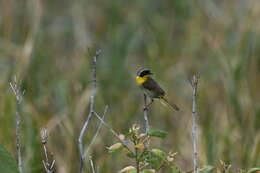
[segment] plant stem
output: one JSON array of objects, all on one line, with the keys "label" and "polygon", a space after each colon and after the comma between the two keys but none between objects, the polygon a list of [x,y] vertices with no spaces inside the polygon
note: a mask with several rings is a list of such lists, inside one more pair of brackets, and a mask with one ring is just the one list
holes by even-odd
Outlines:
[{"label": "plant stem", "polygon": [[197,121],[198,117],[197,110],[196,98],[197,94],[198,76],[197,75],[193,75],[192,80],[191,78],[190,83],[192,87],[192,133],[193,151],[193,159],[194,173],[198,173],[199,164],[198,153],[198,138],[197,125]]},{"label": "plant stem", "polygon": [[147,135],[150,129],[148,117],[147,101],[147,97],[145,93],[144,96],[144,113],[145,127],[145,132]]},{"label": "plant stem", "polygon": [[141,172],[140,171],[140,163],[138,155],[138,148],[136,148],[137,142],[135,141],[133,141],[135,146],[135,155],[136,167],[137,173]]},{"label": "plant stem", "polygon": [[16,148],[17,154],[18,168],[20,173],[23,173],[23,166],[21,150],[21,133],[20,135],[21,127],[21,117],[20,113],[21,111],[20,104],[21,104],[24,93],[24,92],[25,91],[21,92],[21,88],[20,83],[17,83],[16,78],[15,76],[14,83],[10,82],[10,86],[16,98]]},{"label": "plant stem", "polygon": [[83,138],[86,130],[88,126],[90,120],[94,113],[94,107],[96,92],[96,84],[97,80],[96,77],[97,59],[100,54],[101,54],[101,50],[98,50],[94,56],[92,56],[92,91],[90,98],[90,107],[89,111],[88,116],[80,132],[80,134],[78,140],[78,144],[80,155],[80,168],[79,172],[82,173],[83,171],[84,162],[83,162],[85,158],[84,155]]}]

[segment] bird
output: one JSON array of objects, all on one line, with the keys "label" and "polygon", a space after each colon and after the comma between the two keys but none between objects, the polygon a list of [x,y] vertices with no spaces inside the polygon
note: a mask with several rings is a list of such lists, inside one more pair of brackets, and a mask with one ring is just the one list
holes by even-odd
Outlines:
[{"label": "bird", "polygon": [[151,101],[150,102],[150,103],[145,106],[144,109],[148,109],[149,106],[153,103],[154,99],[158,99],[161,103],[168,106],[173,109],[173,110],[178,111],[180,110],[178,106],[175,104],[170,104],[166,98],[166,96],[165,98],[166,93],[160,86],[151,76],[153,74],[150,69],[146,68],[143,68],[137,71],[136,81],[137,85],[141,88],[145,95],[149,97]]}]

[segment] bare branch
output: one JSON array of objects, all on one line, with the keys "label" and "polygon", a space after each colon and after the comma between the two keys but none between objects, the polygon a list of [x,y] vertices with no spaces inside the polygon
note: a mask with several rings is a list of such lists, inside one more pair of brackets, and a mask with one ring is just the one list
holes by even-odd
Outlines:
[{"label": "bare branch", "polygon": [[100,54],[101,54],[101,50],[98,50],[92,58],[92,83],[93,81],[92,88],[92,93],[90,97],[90,107],[89,111],[88,116],[80,132],[80,134],[78,140],[78,144],[80,155],[80,173],[82,173],[84,164],[84,154],[83,139],[85,132],[88,126],[90,120],[93,115],[94,111],[94,106],[96,91],[96,85],[97,81],[96,77],[96,73],[97,59]]},{"label": "bare branch", "polygon": [[[87,149],[84,154],[84,158],[88,157],[89,152],[97,137],[101,129],[102,125],[101,121],[98,126],[98,128],[89,145]],[[106,106],[103,113],[102,118],[103,120],[107,112],[108,108],[108,106]]]},{"label": "bare branch", "polygon": [[14,82],[11,82],[9,83],[12,90],[16,98],[16,148],[17,154],[18,168],[20,172],[21,173],[23,173],[23,167],[21,151],[21,133],[20,135],[21,127],[21,120],[20,105],[22,101],[23,96],[25,92],[26,91],[21,91],[21,86],[19,82],[18,84],[15,76],[14,78]]},{"label": "bare branch", "polygon": [[92,173],[96,173],[94,166],[94,164],[91,156],[90,155],[89,159],[92,171]]},{"label": "bare branch", "polygon": [[199,79],[198,75],[192,75],[194,76],[190,79],[190,83],[192,88],[192,133],[193,151],[193,159],[194,173],[199,173],[199,161],[198,144],[198,140],[197,123],[198,119],[197,108],[196,99],[197,93],[198,77]]},{"label": "bare branch", "polygon": [[40,134],[41,132],[41,142],[43,146],[45,158],[45,160],[42,160],[46,173],[53,173],[54,171],[55,160],[53,159],[51,162],[48,155],[47,147],[48,137],[48,133],[46,128],[42,128]]},{"label": "bare branch", "polygon": [[144,113],[145,127],[145,132],[147,135],[150,129],[148,117],[147,101],[147,97],[145,93],[144,96]]},{"label": "bare branch", "polygon": [[88,116],[86,121],[85,121],[83,126],[80,132],[80,135],[78,141],[80,156],[80,173],[83,171],[83,166],[84,156],[83,141],[83,137],[87,127],[91,118],[93,114],[94,96],[93,94],[90,98],[90,108]]}]

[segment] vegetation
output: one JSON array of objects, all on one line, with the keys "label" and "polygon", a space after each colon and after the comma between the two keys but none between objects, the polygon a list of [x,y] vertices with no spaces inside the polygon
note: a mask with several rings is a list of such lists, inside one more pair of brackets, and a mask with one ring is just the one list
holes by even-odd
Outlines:
[{"label": "vegetation", "polygon": [[[0,168],[0,172],[14,172],[20,169],[15,167],[13,158],[16,158],[16,99],[9,84],[16,77],[21,83],[21,90],[25,90],[22,102],[18,105],[21,119],[20,130],[21,153],[24,173],[36,173],[45,171],[42,161],[45,157],[39,131],[44,127],[48,130],[48,150],[54,155],[56,172],[78,172],[80,165],[78,139],[82,126],[88,115],[91,91],[91,60],[93,53],[100,48],[102,52],[97,62],[97,91],[94,108],[97,113],[101,115],[105,105],[109,106],[105,120],[115,131],[123,133],[130,142],[136,142],[131,135],[126,135],[133,124],[140,124],[140,133],[144,132],[143,103],[143,96],[134,80],[137,70],[142,67],[148,67],[154,72],[154,76],[166,91],[168,99],[180,106],[181,112],[173,112],[155,101],[147,113],[151,128],[161,129],[169,134],[163,139],[151,138],[148,149],[159,149],[168,155],[170,151],[177,152],[173,161],[177,171],[191,171],[193,167],[191,100],[192,92],[188,79],[193,73],[200,73],[197,104],[200,171],[253,172],[259,172],[260,162],[260,99],[259,84],[260,46],[259,38],[260,30],[260,4],[255,0],[236,1],[168,0],[163,1],[147,0],[131,0],[117,1],[97,0],[85,1],[29,0],[25,1],[1,0],[0,5]],[[109,130],[102,125],[99,133],[89,152],[95,168],[101,173],[117,172],[128,166],[136,167],[135,158],[129,158],[124,150],[111,154],[107,153],[107,147],[119,142]],[[87,147],[96,132],[100,120],[93,115],[82,141]],[[89,161],[85,160],[86,171],[91,172]],[[147,160],[138,157],[142,163]],[[205,165],[212,165],[213,170]],[[151,166],[146,169],[155,168]]]}]

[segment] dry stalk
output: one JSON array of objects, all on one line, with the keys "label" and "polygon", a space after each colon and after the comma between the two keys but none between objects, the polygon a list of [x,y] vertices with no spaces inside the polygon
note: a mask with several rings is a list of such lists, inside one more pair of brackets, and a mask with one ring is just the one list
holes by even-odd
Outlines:
[{"label": "dry stalk", "polygon": [[147,135],[150,129],[148,117],[147,101],[147,97],[145,93],[144,96],[144,113],[145,127],[145,132]]},{"label": "dry stalk", "polygon": [[93,116],[94,110],[94,106],[96,91],[96,81],[97,81],[96,77],[96,73],[97,59],[101,53],[101,50],[98,50],[92,58],[92,92],[90,98],[90,106],[88,115],[86,121],[85,121],[83,126],[80,132],[80,134],[78,140],[78,144],[80,155],[80,171],[78,172],[82,173],[84,164],[84,153],[83,138],[86,130],[89,124],[89,122],[92,116]]},{"label": "dry stalk", "polygon": [[41,134],[41,142],[43,146],[45,158],[45,160],[42,160],[46,173],[53,173],[54,171],[55,160],[54,159],[52,160],[51,161],[48,155],[47,145],[48,139],[48,133],[46,128],[42,128],[40,134],[41,132],[40,136]]},{"label": "dry stalk", "polygon": [[198,142],[198,137],[197,124],[198,118],[197,109],[197,105],[196,100],[197,94],[198,76],[196,75],[192,75],[194,76],[190,79],[190,83],[192,88],[192,133],[193,151],[193,159],[194,173],[199,173],[199,163]]},{"label": "dry stalk", "polygon": [[9,83],[12,90],[16,98],[16,150],[17,154],[18,168],[20,172],[21,173],[23,173],[23,164],[21,150],[21,110],[20,105],[22,101],[25,91],[26,90],[21,91],[21,86],[19,82],[18,84],[15,76],[14,81]]}]

